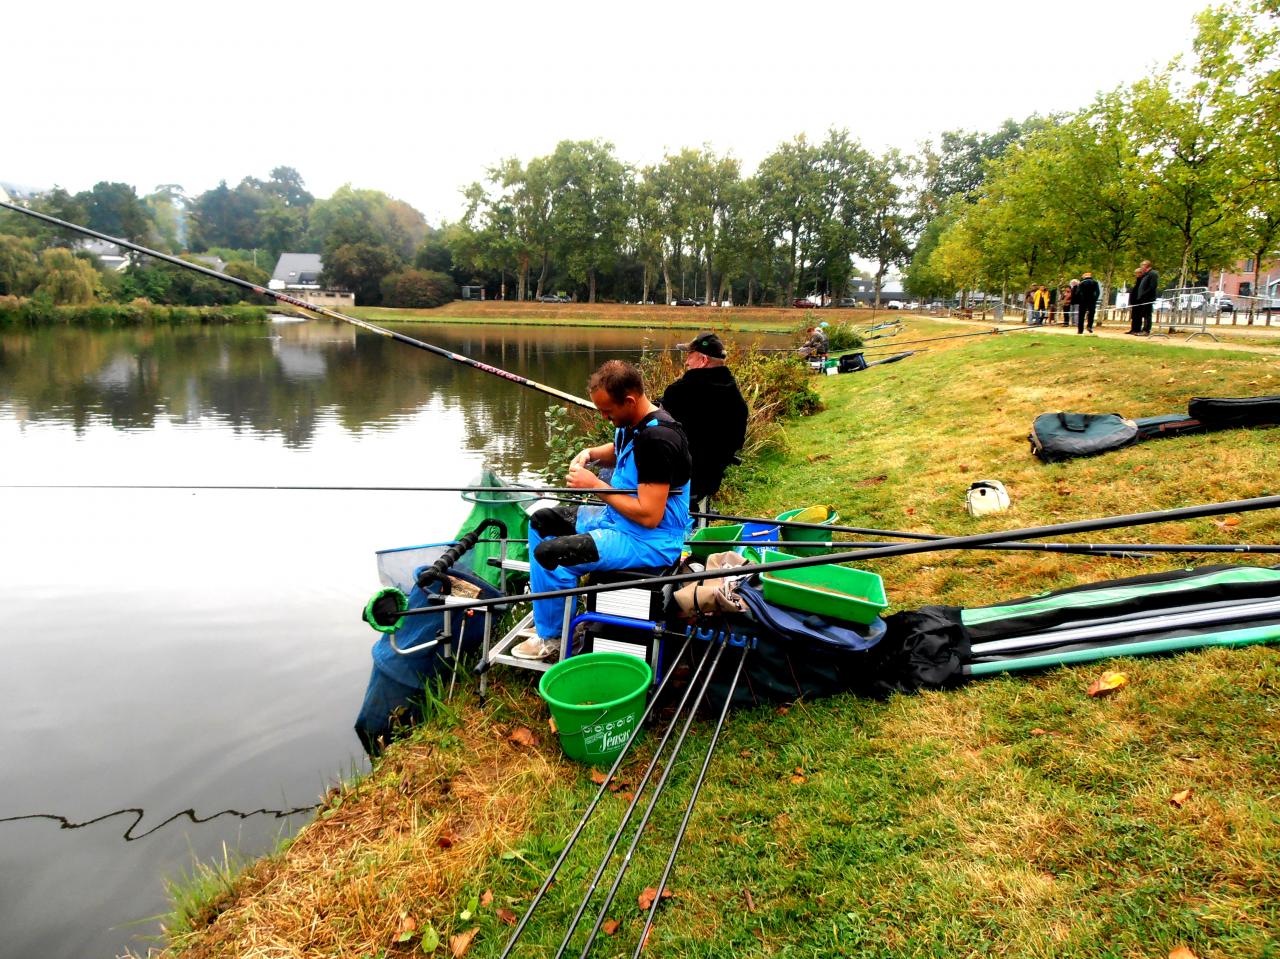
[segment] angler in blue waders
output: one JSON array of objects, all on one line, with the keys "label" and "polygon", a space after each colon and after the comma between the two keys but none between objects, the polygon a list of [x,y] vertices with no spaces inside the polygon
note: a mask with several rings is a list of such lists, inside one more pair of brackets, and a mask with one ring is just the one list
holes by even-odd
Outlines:
[{"label": "angler in blue waders", "polygon": [[[567,506],[540,510],[529,519],[530,590],[540,592],[575,587],[579,577],[587,572],[630,569],[661,572],[680,556],[689,523],[689,484],[692,464],[687,440],[681,425],[646,396],[641,372],[630,363],[614,360],[604,363],[592,376],[588,385],[590,398],[602,415],[615,426],[614,443],[580,451],[570,465],[566,484],[576,489],[612,488],[637,490],[637,495],[611,495],[604,506]],[[534,635],[512,648],[512,654],[523,659],[553,659],[559,654],[565,599],[534,601]],[[608,483],[586,468],[591,460],[614,469]]]}]

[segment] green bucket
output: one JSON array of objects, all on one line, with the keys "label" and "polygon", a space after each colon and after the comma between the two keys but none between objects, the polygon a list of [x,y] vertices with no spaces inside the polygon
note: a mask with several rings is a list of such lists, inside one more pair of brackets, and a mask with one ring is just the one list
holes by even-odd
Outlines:
[{"label": "green bucket", "polygon": [[[826,542],[833,538],[828,530],[782,526],[782,538],[789,552],[802,556],[819,555],[828,551],[822,547],[802,547],[794,544],[806,542]],[[808,508],[798,508],[781,513],[775,518],[780,522],[790,520]],[[838,512],[832,508],[829,514],[822,524],[828,526],[835,524],[840,518]]]},{"label": "green bucket", "polygon": [[571,758],[583,763],[606,767],[612,764],[623,749],[643,714],[647,692],[653,678],[652,670],[644,660],[627,654],[600,652],[573,656],[554,665],[544,673],[539,683],[539,692],[550,708],[564,752]]}]

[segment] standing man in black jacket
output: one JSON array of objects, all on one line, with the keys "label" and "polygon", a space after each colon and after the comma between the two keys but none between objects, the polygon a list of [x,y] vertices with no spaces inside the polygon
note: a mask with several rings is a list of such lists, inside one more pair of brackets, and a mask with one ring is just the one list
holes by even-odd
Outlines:
[{"label": "standing man in black jacket", "polygon": [[1084,334],[1086,327],[1086,317],[1088,332],[1092,333],[1094,325],[1096,306],[1100,296],[1100,287],[1091,272],[1087,271],[1082,274],[1082,278],[1074,290],[1072,297],[1072,303],[1077,307],[1077,334]]},{"label": "standing man in black jacket", "polygon": [[1153,304],[1156,298],[1158,286],[1158,275],[1149,260],[1144,260],[1138,269],[1136,282],[1130,296],[1131,314],[1131,327],[1127,335],[1150,335],[1152,326]]},{"label": "standing man in black jacket", "polygon": [[745,442],[748,409],[732,373],[726,365],[726,351],[718,335],[708,332],[699,334],[688,344],[684,376],[666,388],[661,401],[662,407],[684,427],[692,457],[692,473],[690,495],[691,509],[705,511],[705,500],[719,490],[725,471]]}]

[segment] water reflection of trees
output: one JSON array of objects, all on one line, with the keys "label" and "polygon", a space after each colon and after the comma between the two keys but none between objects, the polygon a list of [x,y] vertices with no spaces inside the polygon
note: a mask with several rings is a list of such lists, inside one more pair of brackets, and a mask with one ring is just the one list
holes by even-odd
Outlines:
[{"label": "water reflection of trees", "polygon": [[[391,428],[402,419],[435,408],[461,418],[468,446],[502,469],[514,472],[539,465],[546,440],[544,413],[554,398],[373,334],[358,333],[350,326],[317,322],[266,327],[159,327],[123,330],[45,329],[0,333],[0,403],[21,421],[67,422],[79,433],[96,421],[122,429],[152,429],[158,421],[190,423],[214,416],[241,430],[279,436],[288,447],[309,445],[321,420],[330,416],[350,432]],[[602,360],[630,353],[642,344],[644,332],[551,328],[413,327],[404,328],[412,336],[582,396],[588,375]]]}]

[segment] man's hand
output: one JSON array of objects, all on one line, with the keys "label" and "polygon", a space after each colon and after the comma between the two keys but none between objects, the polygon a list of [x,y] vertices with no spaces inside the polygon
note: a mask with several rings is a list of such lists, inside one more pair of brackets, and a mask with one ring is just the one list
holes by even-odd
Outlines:
[{"label": "man's hand", "polygon": [[583,465],[579,464],[578,458],[574,459],[567,476],[567,486],[576,489],[586,489],[597,488],[607,485]]},{"label": "man's hand", "polygon": [[584,449],[577,454],[571,462],[570,467],[571,472],[575,469],[584,469],[591,458],[591,449]]}]

